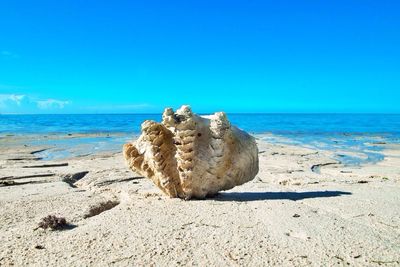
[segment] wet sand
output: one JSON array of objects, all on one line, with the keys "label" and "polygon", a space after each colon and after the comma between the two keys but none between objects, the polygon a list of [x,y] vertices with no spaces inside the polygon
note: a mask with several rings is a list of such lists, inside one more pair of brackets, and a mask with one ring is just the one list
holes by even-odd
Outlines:
[{"label": "wet sand", "polygon": [[[268,265],[287,266],[377,265],[396,266],[400,265],[400,146],[393,144],[376,144],[383,146],[384,160],[372,164],[345,166],[336,159],[333,152],[292,145],[280,145],[259,140],[260,172],[253,181],[220,194],[213,199],[185,201],[166,197],[148,180],[128,170],[120,152],[105,152],[66,159],[43,161],[38,156],[46,146],[25,146],[19,143],[11,146],[0,146],[0,266],[16,265],[59,266],[111,265],[124,266],[128,265],[173,266],[185,265],[238,266],[264,266]],[[60,231],[44,230],[38,227],[39,220],[50,214],[65,217],[70,226]],[[115,203],[110,209],[93,216],[88,216],[90,209],[108,201]]]}]

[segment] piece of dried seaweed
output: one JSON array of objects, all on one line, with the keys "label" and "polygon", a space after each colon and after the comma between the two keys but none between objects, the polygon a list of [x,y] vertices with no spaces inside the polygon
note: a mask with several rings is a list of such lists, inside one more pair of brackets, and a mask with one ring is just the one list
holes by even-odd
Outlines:
[{"label": "piece of dried seaweed", "polygon": [[52,230],[60,230],[64,228],[68,225],[66,219],[63,217],[58,217],[54,215],[49,215],[45,217],[40,221],[38,226],[41,228],[46,229],[50,228]]}]

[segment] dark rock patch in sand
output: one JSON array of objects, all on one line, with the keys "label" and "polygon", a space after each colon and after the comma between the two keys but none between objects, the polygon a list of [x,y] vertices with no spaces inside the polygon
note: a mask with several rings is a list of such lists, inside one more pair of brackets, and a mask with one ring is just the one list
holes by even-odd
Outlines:
[{"label": "dark rock patch in sand", "polygon": [[77,187],[73,184],[78,181],[84,177],[90,172],[88,171],[82,171],[84,172],[80,172],[71,174],[67,174],[62,177],[63,182],[67,183],[68,184],[72,187],[76,188]]}]

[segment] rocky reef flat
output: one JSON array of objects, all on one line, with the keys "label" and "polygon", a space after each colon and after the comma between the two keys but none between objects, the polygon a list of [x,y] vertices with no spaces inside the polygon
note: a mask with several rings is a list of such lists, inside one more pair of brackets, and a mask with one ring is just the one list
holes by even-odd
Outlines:
[{"label": "rocky reef flat", "polygon": [[[332,151],[308,148],[298,145],[272,143],[258,138],[260,170],[255,179],[245,184],[223,192],[210,199],[186,201],[167,197],[149,180],[130,171],[124,163],[122,151],[103,151],[44,161],[41,156],[50,147],[38,144],[24,144],[22,137],[13,143],[13,137],[3,138],[0,148],[0,266],[34,265],[39,266],[135,265],[156,266],[204,265],[219,266],[264,266],[268,265],[291,266],[331,266],[335,265],[378,266],[398,266],[400,262],[400,145],[384,143],[375,145],[382,147],[383,160],[359,165],[346,165],[340,162]],[[41,219],[49,215],[64,218],[66,223],[55,229],[42,229]]]}]

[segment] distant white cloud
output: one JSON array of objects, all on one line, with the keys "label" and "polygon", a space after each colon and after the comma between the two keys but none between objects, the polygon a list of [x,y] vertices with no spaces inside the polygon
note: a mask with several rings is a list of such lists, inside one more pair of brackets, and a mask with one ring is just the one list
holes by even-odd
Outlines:
[{"label": "distant white cloud", "polygon": [[61,100],[53,99],[38,99],[22,94],[0,94],[0,113],[28,113],[53,112],[63,109],[66,105],[70,104],[70,101]]},{"label": "distant white cloud", "polygon": [[1,51],[0,53],[3,57],[12,58],[19,58],[19,55],[15,53],[5,50]]},{"label": "distant white cloud", "polygon": [[42,100],[36,101],[37,105],[39,109],[62,109],[71,102],[67,101],[52,99],[48,99],[46,100]]},{"label": "distant white cloud", "polygon": [[8,104],[15,104],[19,106],[21,105],[21,101],[25,98],[26,98],[26,95],[10,94],[0,94],[0,106],[4,106]]}]

